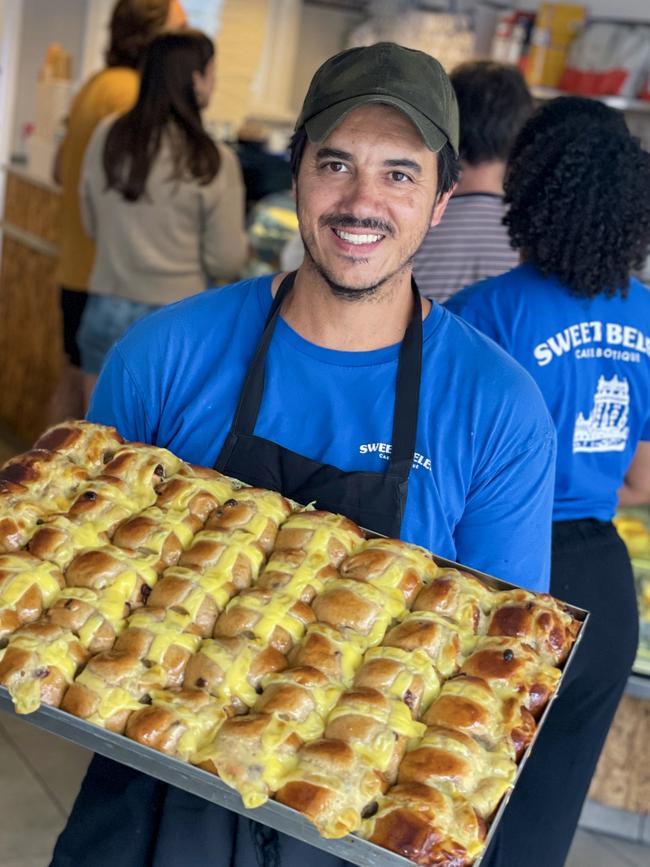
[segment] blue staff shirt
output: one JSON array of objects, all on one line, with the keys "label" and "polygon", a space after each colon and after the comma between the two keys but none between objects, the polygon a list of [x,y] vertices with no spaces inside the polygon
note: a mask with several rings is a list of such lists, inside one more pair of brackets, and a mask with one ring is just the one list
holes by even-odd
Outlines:
[{"label": "blue staff shirt", "polygon": [[617,493],[640,440],[650,440],[650,291],[638,281],[632,278],[626,299],[619,293],[610,298],[600,295],[590,299],[574,295],[555,278],[545,278],[533,265],[525,264],[505,274],[471,286],[449,300],[448,307],[493,339],[529,371],[540,387],[557,428],[558,444],[554,521],[587,518],[611,520],[617,506]]},{"label": "blue staff shirt", "polygon": [[[548,588],[554,444],[554,430],[540,393],[528,375],[499,348],[435,303],[423,324],[423,364],[416,449],[401,537],[517,584],[540,590]],[[95,392],[89,414],[90,420],[115,425],[125,437],[167,447],[185,460],[212,467],[229,431],[245,377],[271,304],[271,277],[262,277],[207,292],[162,309],[135,324],[109,355]],[[390,454],[399,345],[365,352],[332,351],[306,341],[280,317],[267,355],[265,391],[255,433],[309,458],[347,470],[384,471]]]}]

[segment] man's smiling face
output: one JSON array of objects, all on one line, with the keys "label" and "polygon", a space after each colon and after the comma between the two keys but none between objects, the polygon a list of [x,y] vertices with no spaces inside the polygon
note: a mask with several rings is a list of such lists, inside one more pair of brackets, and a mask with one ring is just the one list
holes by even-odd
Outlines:
[{"label": "man's smiling face", "polygon": [[437,197],[437,155],[428,149],[415,127],[401,111],[385,105],[371,104],[355,109],[346,116],[323,142],[307,142],[296,180],[296,193],[299,223],[308,258],[336,295],[353,300],[368,296],[408,266],[430,226],[437,224],[444,213],[448,196]]}]

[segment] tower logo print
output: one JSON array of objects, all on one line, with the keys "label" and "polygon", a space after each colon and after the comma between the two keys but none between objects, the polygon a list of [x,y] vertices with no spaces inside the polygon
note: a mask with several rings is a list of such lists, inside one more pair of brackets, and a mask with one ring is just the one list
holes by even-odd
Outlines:
[{"label": "tower logo print", "polygon": [[616,375],[608,381],[603,375],[599,378],[591,412],[587,418],[580,411],[575,422],[573,440],[573,452],[619,452],[625,449],[629,434],[628,420],[629,416],[629,385],[626,377],[619,379]]}]

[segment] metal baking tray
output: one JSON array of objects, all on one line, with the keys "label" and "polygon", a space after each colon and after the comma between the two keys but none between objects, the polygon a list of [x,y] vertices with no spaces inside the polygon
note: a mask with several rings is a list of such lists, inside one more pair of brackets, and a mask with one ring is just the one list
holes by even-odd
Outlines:
[{"label": "metal baking tray", "polygon": [[[253,810],[245,809],[238,793],[212,774],[176,758],[170,757],[153,749],[84,721],[57,708],[43,706],[37,711],[28,715],[15,714],[11,698],[5,687],[0,687],[0,709],[23,719],[27,722],[95,752],[296,838],[360,867],[403,867],[414,864],[410,860],[353,835],[336,840],[322,838],[313,825],[297,811],[271,800],[261,807]],[[567,608],[583,625],[566,662],[556,692],[542,714],[534,738],[521,760],[515,780],[515,786],[540,731],[565,678],[582,638],[589,613],[583,609],[567,604]],[[452,561],[435,556],[435,561],[439,566],[458,568],[479,578],[487,585],[498,590],[512,589],[517,586]],[[495,833],[512,791],[511,789],[504,797],[496,812],[487,836],[485,852]],[[475,862],[474,867],[480,867],[483,855]]]}]

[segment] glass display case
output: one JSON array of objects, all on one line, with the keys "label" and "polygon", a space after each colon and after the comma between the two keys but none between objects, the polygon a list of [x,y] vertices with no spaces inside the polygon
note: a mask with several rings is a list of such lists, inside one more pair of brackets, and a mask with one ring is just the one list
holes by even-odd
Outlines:
[{"label": "glass display case", "polygon": [[629,551],[635,577],[640,619],[640,635],[639,648],[632,673],[650,678],[650,507],[620,510],[614,522]]}]

